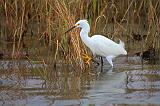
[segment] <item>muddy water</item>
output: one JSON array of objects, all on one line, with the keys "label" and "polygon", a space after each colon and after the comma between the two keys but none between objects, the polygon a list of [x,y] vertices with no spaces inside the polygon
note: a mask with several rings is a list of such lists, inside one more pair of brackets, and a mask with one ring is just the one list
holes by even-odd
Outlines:
[{"label": "muddy water", "polygon": [[64,65],[65,66],[58,65],[56,69],[52,67],[48,68],[44,64],[38,63],[30,63],[26,61],[14,62],[16,61],[1,61],[0,64],[0,105],[3,106],[160,106],[160,65],[150,65],[146,63],[142,65],[140,61],[134,57],[128,59],[124,57],[122,58],[117,58],[115,62],[115,67],[111,69],[107,63],[103,67],[97,66],[91,69],[84,71],[76,69],[70,66]]}]

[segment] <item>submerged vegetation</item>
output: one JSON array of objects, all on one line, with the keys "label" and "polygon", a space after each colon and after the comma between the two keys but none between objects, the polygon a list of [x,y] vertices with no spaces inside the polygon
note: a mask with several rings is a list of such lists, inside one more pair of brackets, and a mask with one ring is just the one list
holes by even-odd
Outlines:
[{"label": "submerged vegetation", "polygon": [[79,35],[79,30],[74,30],[68,34],[65,35],[64,32],[73,25],[77,20],[82,19],[87,19],[92,27],[91,28],[91,34],[102,34],[107,37],[114,40],[121,39],[125,42],[129,54],[133,53],[146,51],[153,48],[156,52],[154,57],[159,58],[160,46],[160,0],[0,0],[0,58],[22,59],[23,58],[27,59],[35,63],[35,60],[44,64],[67,63],[76,65],[82,68],[86,66],[83,60],[83,54],[92,54],[89,51],[81,41]]}]

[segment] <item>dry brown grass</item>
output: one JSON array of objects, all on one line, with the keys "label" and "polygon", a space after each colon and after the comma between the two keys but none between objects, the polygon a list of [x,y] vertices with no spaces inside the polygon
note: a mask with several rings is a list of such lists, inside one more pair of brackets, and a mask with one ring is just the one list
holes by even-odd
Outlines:
[{"label": "dry brown grass", "polygon": [[[74,30],[65,36],[64,32],[73,25],[79,19],[88,19],[91,26],[91,34],[102,34],[112,39],[118,38],[122,39],[126,42],[126,46],[129,52],[141,50],[144,50],[151,47],[156,49],[158,53],[160,50],[160,40],[159,36],[160,32],[160,11],[160,2],[156,0],[140,0],[123,0],[120,2],[116,0],[86,0],[78,0],[74,1],[70,0],[32,0],[34,1],[26,0],[0,0],[0,12],[1,17],[2,17],[0,21],[1,43],[0,51],[11,52],[14,59],[21,58],[21,52],[28,52],[29,56],[28,58],[32,59],[45,60],[47,64],[58,63],[67,63],[75,65],[85,69],[86,66],[84,62],[83,63],[82,53],[90,53],[86,47],[81,41],[79,35],[79,30]],[[147,35],[145,40],[135,44],[131,44],[134,40],[133,33],[141,35]],[[30,52],[27,51],[30,50]]]}]

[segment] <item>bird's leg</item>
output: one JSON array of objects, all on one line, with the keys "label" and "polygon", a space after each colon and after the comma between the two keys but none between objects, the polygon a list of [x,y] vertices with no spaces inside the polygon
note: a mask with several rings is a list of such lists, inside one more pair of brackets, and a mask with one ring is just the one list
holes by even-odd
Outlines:
[{"label": "bird's leg", "polygon": [[99,65],[99,63],[96,59],[97,55],[94,53],[93,52],[93,57],[92,61],[98,65]]},{"label": "bird's leg", "polygon": [[107,56],[106,58],[108,62],[109,62],[112,67],[113,67],[113,64],[112,59],[115,57],[111,56]]},{"label": "bird's leg", "polygon": [[94,59],[91,60],[98,65],[99,65],[99,62],[98,62]]},{"label": "bird's leg", "polygon": [[101,66],[103,66],[103,57],[102,56],[100,57],[101,61]]},{"label": "bird's leg", "polygon": [[93,59],[88,55],[83,53],[82,56],[85,60],[85,64],[86,63],[90,65],[90,63],[89,62]]},{"label": "bird's leg", "polygon": [[[84,56],[81,56],[85,59],[85,63],[90,64],[89,62],[92,61],[98,64],[99,66],[99,63],[91,57],[86,54],[83,53],[82,55]],[[96,55],[93,55],[94,58]]]}]

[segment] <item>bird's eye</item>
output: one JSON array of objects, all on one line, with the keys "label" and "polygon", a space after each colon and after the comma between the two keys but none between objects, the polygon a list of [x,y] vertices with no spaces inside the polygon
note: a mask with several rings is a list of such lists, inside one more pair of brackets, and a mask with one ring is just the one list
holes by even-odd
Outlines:
[{"label": "bird's eye", "polygon": [[79,26],[81,24],[77,24],[74,26]]}]

